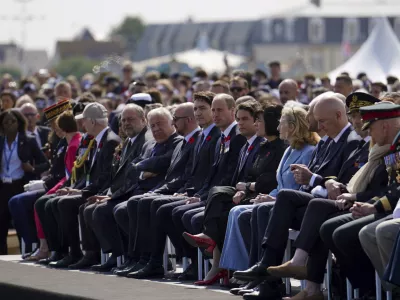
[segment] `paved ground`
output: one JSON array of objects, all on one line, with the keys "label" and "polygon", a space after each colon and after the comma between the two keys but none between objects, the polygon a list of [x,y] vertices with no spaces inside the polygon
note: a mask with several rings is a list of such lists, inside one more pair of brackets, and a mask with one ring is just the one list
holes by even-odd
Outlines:
[{"label": "paved ground", "polygon": [[[210,287],[204,287],[196,286],[190,283],[185,283],[175,282],[171,280],[138,280],[122,278],[112,275],[99,274],[91,272],[79,271],[56,270],[29,263],[19,263],[20,255],[10,255],[8,256],[0,256],[0,283],[10,283],[30,288],[42,289],[54,292],[65,294],[78,295],[84,297],[93,297],[93,299],[117,299],[121,300],[128,299],[188,299],[192,300],[199,299],[217,300],[221,299],[242,299],[232,295],[226,290],[221,288],[217,285]],[[299,282],[294,280],[292,286],[299,287]]]}]

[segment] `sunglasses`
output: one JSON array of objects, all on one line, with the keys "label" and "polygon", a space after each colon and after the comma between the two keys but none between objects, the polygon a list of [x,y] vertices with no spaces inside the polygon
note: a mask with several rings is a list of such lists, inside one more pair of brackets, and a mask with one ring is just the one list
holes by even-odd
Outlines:
[{"label": "sunglasses", "polygon": [[231,92],[236,93],[243,91],[243,88],[241,87],[231,87],[230,90]]}]

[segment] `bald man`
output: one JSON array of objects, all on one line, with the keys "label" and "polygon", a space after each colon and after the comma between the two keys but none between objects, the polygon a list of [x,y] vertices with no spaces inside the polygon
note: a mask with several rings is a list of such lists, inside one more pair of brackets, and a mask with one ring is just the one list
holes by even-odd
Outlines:
[{"label": "bald man", "polygon": [[37,109],[35,105],[30,103],[26,103],[21,106],[21,112],[26,118],[28,122],[27,130],[28,134],[34,135],[38,144],[39,148],[41,148],[47,144],[50,131],[50,128],[43,126],[37,126],[37,122],[40,120],[40,116]]},{"label": "bald man", "polygon": [[298,95],[299,95],[297,83],[292,79],[284,79],[280,84],[278,89],[279,89],[280,100],[283,106],[287,101],[292,100],[297,101]]},{"label": "bald man", "polygon": [[[319,129],[324,130],[326,134],[315,149],[310,162],[308,165],[291,164],[291,170],[297,183],[302,185],[300,191],[283,189],[278,193],[275,205],[272,211],[264,237],[262,246],[265,251],[259,263],[244,271],[238,271],[234,273],[234,277],[240,280],[251,281],[271,276],[267,271],[268,267],[281,265],[286,246],[289,229],[299,230],[308,204],[315,196],[311,194],[311,190],[317,186],[323,184],[324,178],[330,176],[338,176],[341,167],[351,152],[358,146],[358,140],[348,137],[354,131],[347,119],[346,108],[342,100],[330,92],[319,96],[313,105],[315,105],[313,113]],[[260,297],[281,297],[279,286],[283,281],[271,279],[260,288]],[[251,296],[244,299],[252,299]]]}]

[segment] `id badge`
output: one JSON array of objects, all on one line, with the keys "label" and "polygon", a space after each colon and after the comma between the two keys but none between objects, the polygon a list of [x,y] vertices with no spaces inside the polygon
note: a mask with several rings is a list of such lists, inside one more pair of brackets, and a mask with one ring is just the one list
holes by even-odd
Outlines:
[{"label": "id badge", "polygon": [[3,176],[5,177],[2,177],[2,182],[5,183],[12,183],[12,181],[13,181],[11,177],[7,176]]}]

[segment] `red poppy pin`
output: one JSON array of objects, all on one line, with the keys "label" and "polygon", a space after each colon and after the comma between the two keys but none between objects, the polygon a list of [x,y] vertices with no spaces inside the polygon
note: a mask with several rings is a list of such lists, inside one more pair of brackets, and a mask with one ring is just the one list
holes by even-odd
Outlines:
[{"label": "red poppy pin", "polygon": [[231,138],[232,137],[228,136],[226,138],[225,136],[224,143],[225,143],[229,142]]},{"label": "red poppy pin", "polygon": [[102,149],[103,145],[102,141],[100,144],[99,142],[98,149]]},{"label": "red poppy pin", "polygon": [[190,144],[194,143],[195,140],[192,136],[188,141],[189,145]]},{"label": "red poppy pin", "polygon": [[211,136],[207,136],[205,140],[208,141],[212,140],[211,139]]},{"label": "red poppy pin", "polygon": [[390,147],[390,151],[395,151],[396,147],[395,145],[391,145]]},{"label": "red poppy pin", "polygon": [[85,138],[82,142],[82,146],[87,146],[88,144],[88,140],[86,139]]},{"label": "red poppy pin", "polygon": [[267,158],[270,154],[270,152],[267,152],[266,156]]},{"label": "red poppy pin", "polygon": [[254,148],[254,146],[252,145],[250,145],[247,150],[247,152],[251,152]]}]

